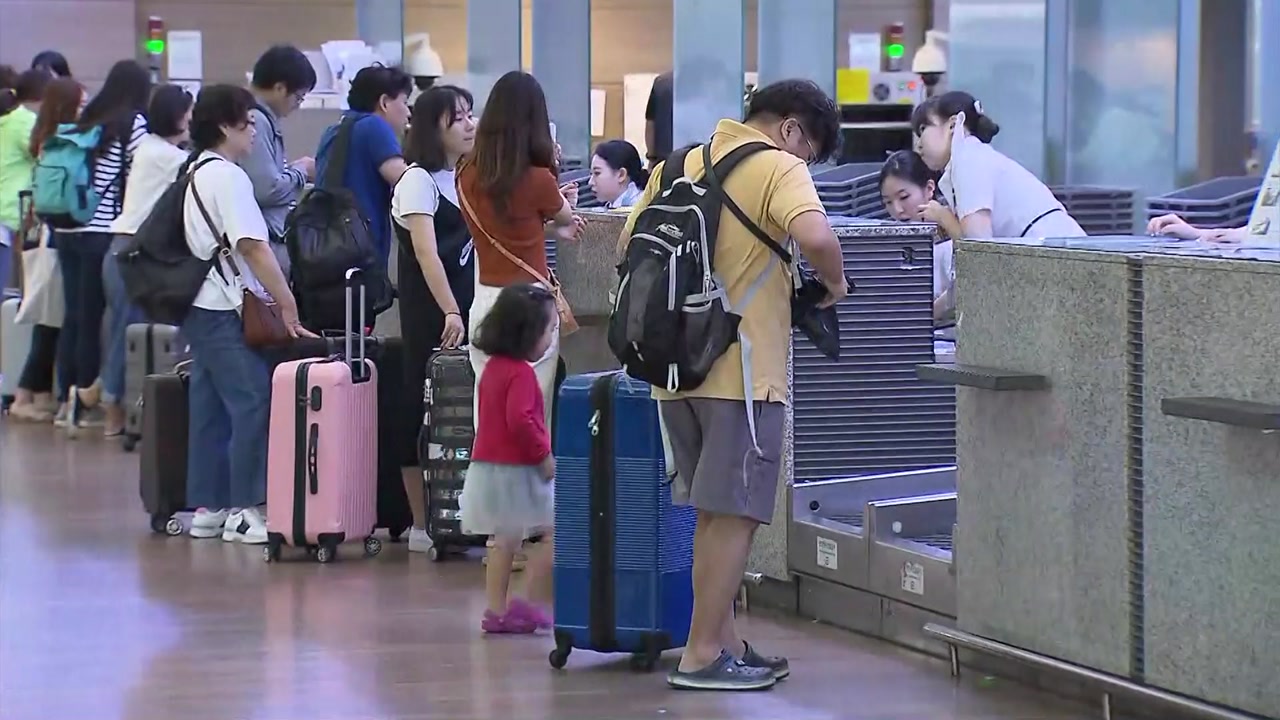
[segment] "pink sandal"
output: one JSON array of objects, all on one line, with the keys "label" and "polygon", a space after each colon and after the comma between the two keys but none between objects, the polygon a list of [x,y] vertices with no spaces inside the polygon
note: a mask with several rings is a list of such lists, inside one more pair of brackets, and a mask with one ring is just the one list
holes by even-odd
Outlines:
[{"label": "pink sandal", "polygon": [[485,634],[530,634],[536,632],[537,624],[525,618],[520,617],[509,611],[503,615],[498,615],[486,609],[480,626]]},{"label": "pink sandal", "polygon": [[533,624],[538,629],[550,629],[554,623],[551,614],[544,609],[524,599],[516,598],[510,601],[507,614]]}]

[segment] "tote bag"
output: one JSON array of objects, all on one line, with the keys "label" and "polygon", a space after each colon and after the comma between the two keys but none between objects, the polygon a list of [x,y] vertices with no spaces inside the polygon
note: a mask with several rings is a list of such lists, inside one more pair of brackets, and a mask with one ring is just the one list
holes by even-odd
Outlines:
[{"label": "tote bag", "polygon": [[65,310],[63,285],[56,251],[50,244],[52,232],[46,223],[40,221],[29,210],[24,216],[23,226],[14,242],[22,242],[22,278],[23,296],[15,321],[21,324],[40,325],[57,328],[62,326]]}]

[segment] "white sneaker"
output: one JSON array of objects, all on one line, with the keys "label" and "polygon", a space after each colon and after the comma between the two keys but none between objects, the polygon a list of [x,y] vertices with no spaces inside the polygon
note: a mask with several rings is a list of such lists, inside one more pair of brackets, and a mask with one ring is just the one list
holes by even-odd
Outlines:
[{"label": "white sneaker", "polygon": [[246,508],[246,509],[233,513],[227,518],[222,534],[222,540],[230,542],[237,541],[247,544],[264,544],[268,542],[266,522],[258,508]]},{"label": "white sneaker", "polygon": [[194,514],[189,531],[191,537],[201,539],[215,538],[221,534],[230,514],[227,509],[213,510],[205,508],[198,508]]},{"label": "white sneaker", "polygon": [[408,552],[425,553],[433,546],[433,542],[430,536],[426,530],[422,528],[412,527],[408,533]]}]

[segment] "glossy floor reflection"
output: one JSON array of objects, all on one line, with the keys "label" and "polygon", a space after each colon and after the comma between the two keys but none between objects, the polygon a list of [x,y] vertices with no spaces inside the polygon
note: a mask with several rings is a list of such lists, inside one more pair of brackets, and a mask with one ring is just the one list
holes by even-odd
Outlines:
[{"label": "glossy floor reflection", "polygon": [[298,561],[267,566],[258,548],[152,535],[137,500],[136,457],[122,452],[117,444],[98,439],[67,442],[48,428],[17,425],[0,419],[0,719],[88,718],[99,720],[509,720],[752,719],[821,720],[1076,719],[1093,714],[1005,682],[981,687],[952,683],[941,663],[820,625],[755,618],[749,635],[764,651],[789,655],[794,675],[772,692],[744,695],[677,693],[667,690],[661,673],[634,675],[623,659],[575,653],[566,672],[551,671],[545,659],[551,643],[546,637],[483,638],[476,627],[482,603],[482,568],[476,560],[434,564],[391,544],[373,561],[355,557],[327,566]]}]

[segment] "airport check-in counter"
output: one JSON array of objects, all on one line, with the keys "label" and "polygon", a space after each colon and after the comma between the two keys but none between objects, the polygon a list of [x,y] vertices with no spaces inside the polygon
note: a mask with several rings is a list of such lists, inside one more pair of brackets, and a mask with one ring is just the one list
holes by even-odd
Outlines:
[{"label": "airport check-in counter", "polygon": [[[1280,373],[1275,372],[1280,350],[1280,251],[1205,247],[1150,238],[1093,238],[1076,240],[960,242],[956,255],[960,320],[957,362],[920,367],[920,377],[957,388],[957,610],[960,645],[1150,700],[1154,690],[1168,707],[1203,701],[1269,717],[1280,716],[1280,570],[1273,544],[1280,510]],[[1239,717],[1202,707],[1197,717]]]},{"label": "airport check-in counter", "polygon": [[1275,542],[1280,525],[1280,399],[1280,251],[1230,251],[1151,256],[1144,261],[1144,500],[1144,593],[1141,609],[1146,681],[1152,685],[1269,717],[1280,717],[1280,553]]},{"label": "airport check-in counter", "polygon": [[580,327],[579,331],[561,339],[561,354],[571,375],[616,369],[620,367],[607,344],[607,325],[611,307],[611,294],[617,284],[618,241],[628,215],[625,211],[582,210],[578,212],[586,222],[582,237],[574,242],[558,242],[548,234],[549,264],[556,274]]}]

